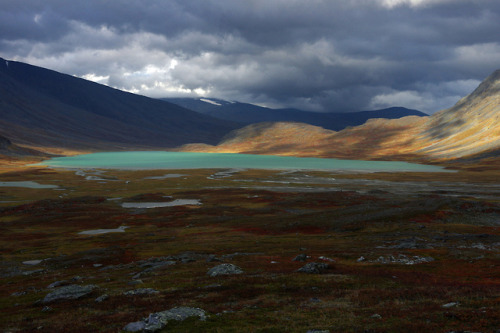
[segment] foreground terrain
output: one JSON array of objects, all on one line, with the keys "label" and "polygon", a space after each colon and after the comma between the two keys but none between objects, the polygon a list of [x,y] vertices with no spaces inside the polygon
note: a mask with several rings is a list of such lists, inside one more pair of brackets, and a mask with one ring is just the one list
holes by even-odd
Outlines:
[{"label": "foreground terrain", "polygon": [[[348,174],[337,172],[241,170],[152,170],[148,171],[90,170],[56,170],[23,166],[10,162],[0,172],[0,286],[0,326],[4,332],[64,332],[120,331],[129,323],[140,322],[150,314],[185,306],[195,314],[184,321],[169,320],[164,330],[175,332],[305,332],[312,330],[335,332],[444,332],[456,331],[495,332],[500,328],[500,191],[498,165],[491,162],[478,165],[456,164],[461,170],[451,173],[396,173]],[[222,264],[234,269],[233,274],[210,276],[208,270]],[[37,184],[54,185],[48,188],[21,188]]]}]

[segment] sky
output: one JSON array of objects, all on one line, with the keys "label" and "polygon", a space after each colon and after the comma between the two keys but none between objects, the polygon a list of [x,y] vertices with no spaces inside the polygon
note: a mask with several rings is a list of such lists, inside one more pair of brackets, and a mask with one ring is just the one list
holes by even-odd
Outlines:
[{"label": "sky", "polygon": [[150,97],[212,97],[251,103],[272,107],[293,107],[311,111],[330,112],[347,112],[401,106],[420,110],[430,114],[453,105],[461,98],[473,91],[480,82],[500,66],[500,1],[494,0],[139,0],[0,0],[0,57],[44,67]]}]

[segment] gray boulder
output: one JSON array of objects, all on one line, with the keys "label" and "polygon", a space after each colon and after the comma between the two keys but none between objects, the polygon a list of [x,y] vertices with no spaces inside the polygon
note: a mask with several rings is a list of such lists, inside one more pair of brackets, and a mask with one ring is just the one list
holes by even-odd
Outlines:
[{"label": "gray boulder", "polygon": [[292,261],[299,261],[303,262],[308,260],[307,259],[310,257],[305,254],[300,254],[296,256]]},{"label": "gray boulder", "polygon": [[311,262],[298,269],[298,272],[306,273],[311,274],[319,274],[323,272],[329,268],[330,267],[328,264],[324,263]]},{"label": "gray boulder", "polygon": [[183,321],[191,317],[197,317],[202,321],[206,320],[206,315],[204,310],[197,308],[181,307],[177,307],[169,310],[150,314],[147,318],[141,321],[129,323],[122,329],[129,332],[136,332],[140,331],[147,332],[155,332],[160,330],[164,328],[168,323],[170,321],[174,320],[179,321]]},{"label": "gray boulder", "polygon": [[242,274],[243,270],[237,266],[233,264],[221,264],[210,269],[206,274],[212,277],[213,277],[221,275],[227,275]]},{"label": "gray boulder", "polygon": [[138,289],[130,290],[123,293],[123,295],[130,296],[138,296],[147,295],[158,294],[159,292],[159,291],[152,288],[140,288]]},{"label": "gray boulder", "polygon": [[70,286],[65,286],[58,288],[54,291],[46,295],[42,302],[44,304],[59,300],[69,300],[78,299],[87,295],[91,293],[96,287],[95,285],[87,285],[83,286],[77,285],[68,285]]}]

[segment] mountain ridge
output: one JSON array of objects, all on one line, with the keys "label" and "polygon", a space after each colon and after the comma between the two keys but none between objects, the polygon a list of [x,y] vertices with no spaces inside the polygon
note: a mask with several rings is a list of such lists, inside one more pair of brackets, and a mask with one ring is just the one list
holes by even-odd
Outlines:
[{"label": "mountain ridge", "polygon": [[322,127],[331,130],[338,131],[350,126],[356,126],[361,125],[369,119],[376,118],[395,119],[412,115],[424,117],[428,115],[420,111],[401,107],[393,107],[375,110],[344,113],[338,112],[314,112],[291,108],[275,109],[256,105],[248,103],[235,102],[231,102],[215,98],[162,98],[162,100],[168,101],[198,112],[212,116],[220,119],[238,122],[246,125],[263,122],[276,122],[283,121],[300,122]]},{"label": "mountain ridge", "polygon": [[133,94],[47,69],[0,58],[0,108],[2,115],[0,122],[0,133],[17,143],[49,148],[58,146],[82,149],[121,149],[160,148],[173,147],[183,143],[196,142],[216,143],[229,131],[240,125],[197,113],[179,106],[143,96]]},{"label": "mountain ridge", "polygon": [[[228,134],[217,146],[203,145],[186,145],[178,149],[182,151],[226,152],[239,153],[272,154],[276,152],[284,155],[368,159],[398,159],[418,161],[440,161],[465,158],[469,156],[500,156],[500,93],[500,70],[497,70],[483,81],[472,93],[458,101],[453,107],[441,111],[429,117],[418,117],[412,116],[395,119],[370,119],[363,125],[347,128],[337,132],[325,130],[310,125],[306,127],[296,123],[254,124]],[[311,132],[312,140],[296,140],[287,136],[287,132],[298,132]],[[278,138],[287,142],[285,147]],[[239,141],[238,136],[245,139]]]}]

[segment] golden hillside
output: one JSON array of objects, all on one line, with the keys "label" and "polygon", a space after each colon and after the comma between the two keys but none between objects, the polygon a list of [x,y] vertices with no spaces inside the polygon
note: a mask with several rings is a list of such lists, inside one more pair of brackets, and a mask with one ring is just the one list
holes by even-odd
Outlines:
[{"label": "golden hillside", "polygon": [[217,146],[193,144],[182,146],[179,150],[186,151],[267,154],[365,159],[398,159],[427,161],[452,159],[475,155],[500,149],[500,69],[491,75],[471,94],[457,102],[455,106],[425,118],[412,116],[394,120],[382,119],[373,119],[360,126],[345,129],[338,132],[327,130],[320,127],[298,123],[266,123],[254,124],[232,132],[223,139]]}]

